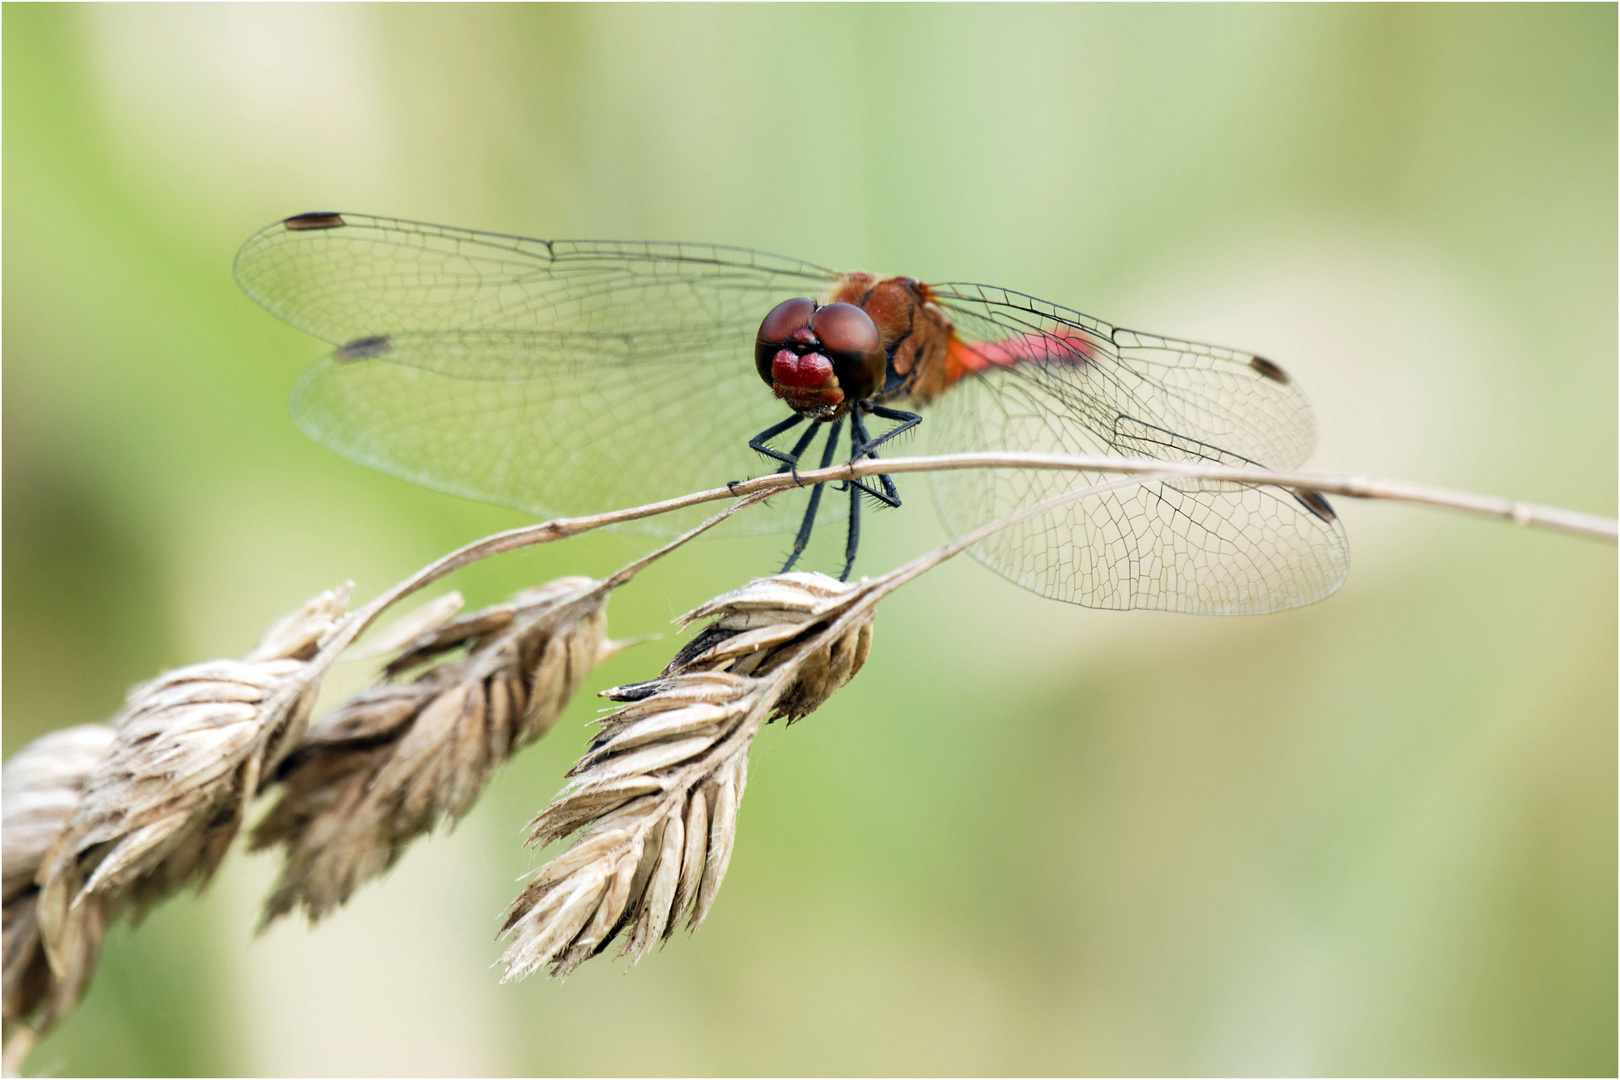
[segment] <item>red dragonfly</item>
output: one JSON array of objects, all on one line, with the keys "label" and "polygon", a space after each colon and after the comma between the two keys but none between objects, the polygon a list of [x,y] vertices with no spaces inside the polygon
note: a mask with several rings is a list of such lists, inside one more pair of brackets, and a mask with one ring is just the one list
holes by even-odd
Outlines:
[{"label": "red dragonfly", "polygon": [[[541,515],[581,514],[644,503],[746,476],[762,454],[793,470],[823,435],[822,465],[833,462],[848,420],[847,460],[877,456],[877,447],[918,425],[932,452],[1027,451],[1289,468],[1304,461],[1315,439],[1308,404],[1282,367],[1249,353],[1140,333],[1008,289],[841,272],[753,250],[702,244],[528,239],[355,214],[307,213],[276,223],[247,240],[234,265],[241,288],[279,318],[337,347],[298,383],[292,410],[306,432],[352,459],[428,487]],[[1092,607],[1255,614],[1310,603],[1335,591],[1348,569],[1343,526],[1320,493],[1179,480],[1144,484],[1078,502],[998,533],[971,549],[978,560],[1033,592]],[[929,479],[944,526],[955,535],[1101,477],[1079,473],[1009,469],[934,472]],[[819,484],[802,510],[781,496],[745,515],[756,529],[798,530],[788,568],[800,557],[817,519],[848,519],[844,575],[855,559],[863,497],[898,507],[898,488],[885,476],[824,504]],[[664,518],[651,528],[671,532],[692,522]],[[874,438],[867,418],[895,424]],[[804,424],[791,446],[771,445]]]}]

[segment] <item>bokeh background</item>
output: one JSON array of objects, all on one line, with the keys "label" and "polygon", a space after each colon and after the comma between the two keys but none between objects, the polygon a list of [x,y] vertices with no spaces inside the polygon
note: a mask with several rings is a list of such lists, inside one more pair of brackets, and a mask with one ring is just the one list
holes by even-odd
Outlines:
[{"label": "bokeh background", "polygon": [[[1323,465],[1616,512],[1616,8],[1601,6],[1016,7],[8,6],[4,7],[4,752],[47,730],[108,717],[128,686],[166,667],[247,650],[267,622],[349,577],[364,598],[454,545],[524,519],[372,474],[302,438],[284,407],[300,369],[325,351],[237,293],[229,263],[251,231],[295,211],[357,210],[530,235],[708,240],[764,248],[830,265],[1004,284],[1133,326],[1254,349],[1287,365],[1317,406]],[[416,846],[393,875],[316,930],[292,923],[252,936],[272,865],[237,853],[213,887],[113,933],[89,1000],[29,1061],[49,1074],[1278,1073],[1613,1073],[1616,1069],[1616,553],[1612,547],[1419,508],[1339,501],[1354,553],[1349,583],[1327,603],[1274,617],[1221,619],[1091,611],[1043,601],[960,559],[886,602],[869,667],[815,717],[760,739],[732,869],[709,923],[635,969],[598,959],[567,982],[497,987],[497,918],[535,858],[519,829],[558,787],[598,703],[582,695],[550,737],[507,770],[457,831]],[[670,617],[774,564],[785,538],[695,544],[613,599],[616,634],[664,634],[600,668],[591,689],[645,676],[673,649]],[[451,581],[478,605],[562,573],[608,573],[647,542],[606,534],[503,559]],[[915,504],[870,525],[862,569],[877,573],[942,539],[920,486]]]}]

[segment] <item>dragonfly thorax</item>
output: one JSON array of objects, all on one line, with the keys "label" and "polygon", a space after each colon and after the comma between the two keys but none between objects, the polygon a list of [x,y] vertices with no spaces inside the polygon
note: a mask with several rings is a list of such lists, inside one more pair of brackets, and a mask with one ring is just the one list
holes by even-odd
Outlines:
[{"label": "dragonfly thorax", "polygon": [[953,337],[953,323],[932,300],[929,286],[908,277],[881,278],[866,272],[854,272],[843,275],[828,298],[858,306],[876,326],[885,356],[885,371],[875,401],[907,399],[912,405],[926,405],[939,396],[950,383],[946,355]]}]

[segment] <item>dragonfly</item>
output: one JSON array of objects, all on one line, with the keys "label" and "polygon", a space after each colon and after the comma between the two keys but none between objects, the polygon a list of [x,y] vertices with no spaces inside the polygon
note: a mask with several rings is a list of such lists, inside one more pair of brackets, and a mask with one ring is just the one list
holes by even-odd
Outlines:
[{"label": "dragonfly", "polygon": [[[531,239],[359,214],[318,211],[285,218],[247,239],[234,264],[243,291],[279,318],[333,346],[296,384],[291,409],[304,431],[352,460],[437,490],[545,516],[598,513],[738,480],[762,465],[795,474],[803,463],[880,458],[900,435],[925,437],[930,453],[1013,451],[1116,456],[1275,469],[1299,466],[1315,444],[1314,420],[1300,388],[1280,365],[1252,353],[1134,331],[1010,289],[836,270],[744,248],[694,243]],[[1348,571],[1347,537],[1333,507],[1316,491],[1175,478],[1104,492],[999,530],[969,550],[981,563],[1039,595],[1091,607],[1213,614],[1263,613],[1307,604],[1332,594]],[[1102,479],[1098,473],[979,468],[927,474],[941,522],[955,536]],[[741,516],[753,530],[795,533],[786,570],[803,554],[816,522],[846,522],[844,577],[857,559],[863,502],[898,508],[902,493],[889,475],[843,483],[844,498],[823,499],[825,485],[812,485],[802,508],[781,495]],[[648,531],[673,535],[692,522],[667,514]]]}]

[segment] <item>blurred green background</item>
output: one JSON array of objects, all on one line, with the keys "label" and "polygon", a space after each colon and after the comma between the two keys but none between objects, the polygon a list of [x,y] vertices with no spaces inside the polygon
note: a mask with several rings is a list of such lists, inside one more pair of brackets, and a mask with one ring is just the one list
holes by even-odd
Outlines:
[{"label": "blurred green background", "polygon": [[[284,406],[294,380],[325,347],[278,323],[234,289],[231,256],[251,231],[295,211],[356,210],[529,235],[693,239],[760,247],[829,265],[1004,284],[1143,329],[1252,348],[1285,364],[1313,398],[1323,435],[1317,463],[1612,513],[1616,511],[1616,9],[1612,7],[608,7],[46,6],[4,6],[4,745],[7,756],[47,729],[110,716],[128,686],[166,667],[245,651],[273,618],[347,577],[365,598],[452,546],[524,519],[369,473],[301,437]],[[327,924],[251,934],[272,865],[236,854],[214,887],[113,934],[89,1000],[28,1064],[49,1074],[750,1073],[1614,1073],[1616,1069],[1616,555],[1613,547],[1408,506],[1340,503],[1355,559],[1349,583],[1331,601],[1280,616],[1224,619],[1096,612],[1043,601],[960,559],[885,602],[868,668],[814,718],[760,738],[730,876],[707,925],[636,968],[598,959],[567,982],[497,987],[497,916],[537,857],[520,847],[520,827],[557,789],[598,703],[582,695],[550,738],[517,761],[455,833],[425,843]],[[774,564],[784,538],[694,544],[614,598],[615,634],[665,634],[602,667],[591,689],[649,675],[672,650],[670,617]],[[453,582],[477,605],[562,573],[607,573],[648,543],[598,535],[476,567]],[[875,574],[942,538],[917,483],[915,504],[870,525],[861,569]],[[358,686],[366,672],[342,670],[330,695]]]}]

